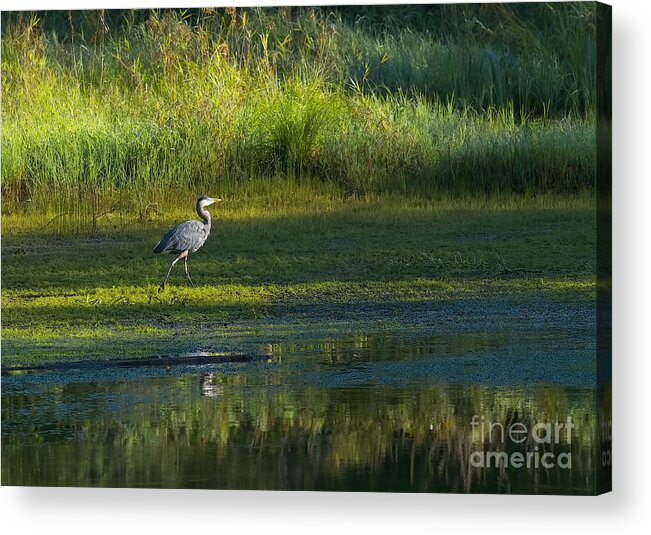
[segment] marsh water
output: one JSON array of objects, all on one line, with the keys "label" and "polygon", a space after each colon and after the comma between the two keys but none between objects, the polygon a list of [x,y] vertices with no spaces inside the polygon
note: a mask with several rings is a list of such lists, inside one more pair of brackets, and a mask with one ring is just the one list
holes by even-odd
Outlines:
[{"label": "marsh water", "polygon": [[[595,473],[593,453],[595,420],[592,364],[595,349],[588,344],[577,344],[574,335],[558,333],[465,333],[454,337],[360,333],[290,344],[265,345],[248,355],[180,354],[133,363],[80,363],[42,369],[4,371],[2,385],[2,483],[27,485],[251,489],[553,493],[583,494],[593,492]],[[531,430],[536,423],[572,421],[553,440],[541,441]],[[489,452],[508,455],[499,462],[480,464]],[[516,435],[508,435],[514,422],[520,426]],[[525,463],[514,456],[519,451]]]}]

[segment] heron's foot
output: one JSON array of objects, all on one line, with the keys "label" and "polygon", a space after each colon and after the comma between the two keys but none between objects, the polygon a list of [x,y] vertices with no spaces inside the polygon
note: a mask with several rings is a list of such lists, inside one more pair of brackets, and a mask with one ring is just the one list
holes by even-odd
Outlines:
[{"label": "heron's foot", "polygon": [[158,291],[159,293],[163,291],[164,291],[165,287],[165,283],[163,283],[159,286]]},{"label": "heron's foot", "polygon": [[192,288],[195,288],[195,286],[193,282],[191,282],[193,281],[189,279],[189,283]]}]

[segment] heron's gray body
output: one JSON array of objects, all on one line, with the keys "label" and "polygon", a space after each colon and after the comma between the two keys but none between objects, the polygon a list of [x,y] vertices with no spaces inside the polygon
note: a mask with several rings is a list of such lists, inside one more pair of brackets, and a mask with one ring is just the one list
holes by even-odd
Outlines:
[{"label": "heron's gray body", "polygon": [[178,260],[184,259],[185,273],[192,286],[194,286],[189,274],[187,260],[189,253],[194,253],[204,244],[210,234],[211,226],[211,217],[204,207],[222,199],[215,199],[205,196],[201,196],[197,201],[196,210],[201,220],[192,220],[186,221],[174,227],[166,233],[154,249],[154,253],[173,253],[179,255],[172,263],[159,289],[163,290],[172,269]]},{"label": "heron's gray body", "polygon": [[174,253],[179,254],[187,251],[193,253],[197,251],[206,241],[210,233],[210,218],[207,222],[192,220],[186,221],[169,230],[154,249],[154,253]]}]

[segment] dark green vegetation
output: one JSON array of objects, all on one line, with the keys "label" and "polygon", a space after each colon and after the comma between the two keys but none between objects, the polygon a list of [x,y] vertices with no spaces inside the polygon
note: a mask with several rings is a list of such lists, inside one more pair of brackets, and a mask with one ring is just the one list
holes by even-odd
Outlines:
[{"label": "dark green vegetation", "polygon": [[[315,197],[311,204],[277,209],[249,204],[244,208],[221,203],[215,214],[215,228],[204,248],[190,258],[191,272],[198,288],[189,288],[179,265],[170,279],[171,287],[160,295],[156,290],[172,257],[152,255],[151,250],[171,222],[190,216],[191,209],[120,231],[107,225],[93,238],[57,237],[56,232],[35,232],[22,217],[5,217],[3,233],[3,355],[5,365],[58,358],[88,358],[161,354],[172,348],[174,352],[193,349],[250,350],[258,344],[295,340],[323,333],[423,329],[433,306],[448,310],[441,318],[458,329],[471,328],[471,317],[455,317],[454,304],[466,302],[475,313],[487,302],[499,316],[512,317],[507,307],[543,299],[553,310],[553,303],[590,303],[594,302],[595,224],[591,197],[511,197],[501,204],[464,201],[417,202],[393,197],[374,201],[337,202]],[[499,299],[510,300],[500,310]]]},{"label": "dark green vegetation", "polygon": [[393,192],[426,198],[441,195],[502,195],[509,192],[571,192],[593,188],[595,160],[595,14],[593,4],[563,4],[249,9],[162,11],[111,11],[2,14],[2,188],[4,213],[47,213],[67,228],[96,231],[104,217],[147,220],[150,210],[207,192],[233,198],[272,196],[278,200],[291,196],[286,179],[317,185],[334,198]]}]

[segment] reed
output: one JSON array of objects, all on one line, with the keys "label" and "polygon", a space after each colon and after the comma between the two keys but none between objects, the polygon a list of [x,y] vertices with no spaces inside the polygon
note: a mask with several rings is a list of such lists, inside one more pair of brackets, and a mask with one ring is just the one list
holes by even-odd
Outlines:
[{"label": "reed", "polygon": [[389,194],[430,197],[444,195],[499,195],[507,193],[572,192],[593,188],[595,162],[594,93],[594,11],[592,5],[495,6],[406,6],[387,8],[286,8],[6,13],[2,14],[2,188],[4,213],[39,211],[59,216],[76,228],[95,228],[103,213],[119,213],[121,218],[148,218],[148,211],[176,203],[179,197],[211,192],[226,196],[311,196],[315,187],[334,196]]}]

